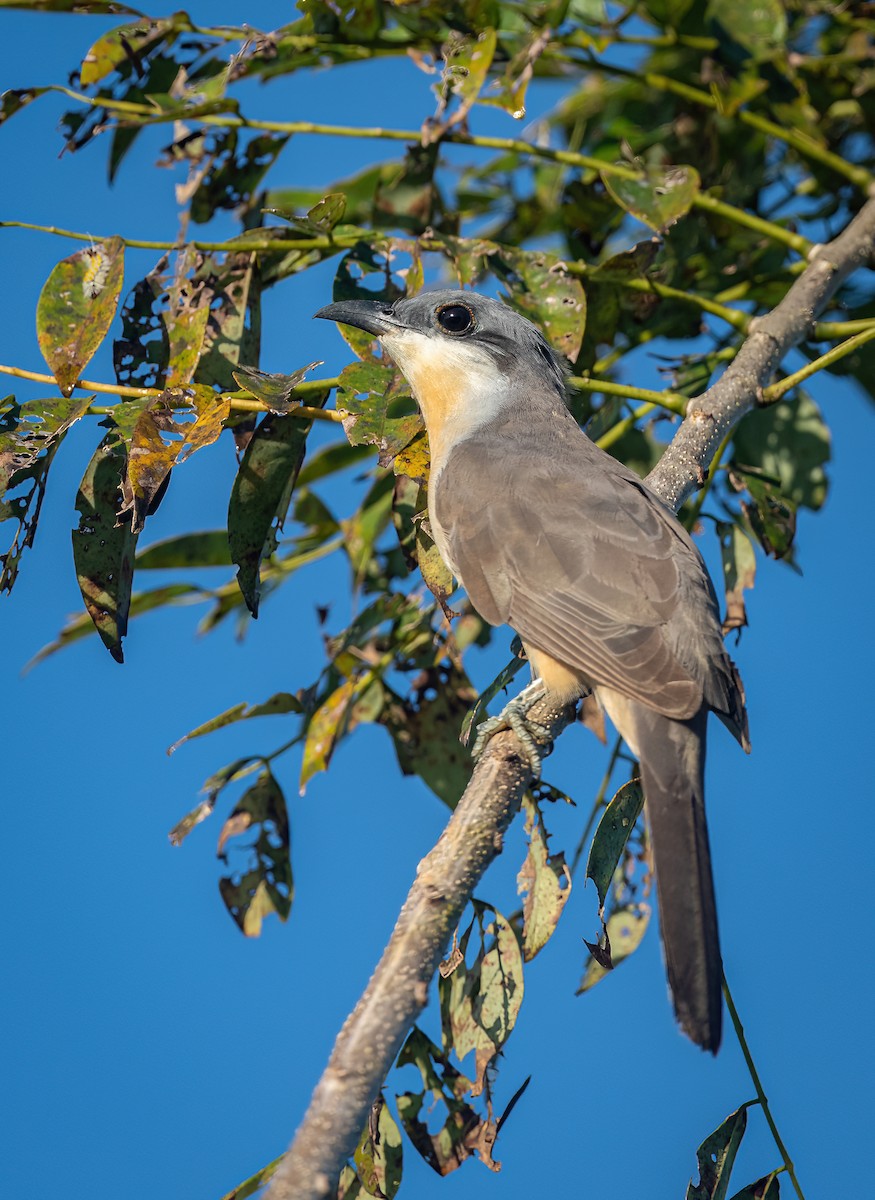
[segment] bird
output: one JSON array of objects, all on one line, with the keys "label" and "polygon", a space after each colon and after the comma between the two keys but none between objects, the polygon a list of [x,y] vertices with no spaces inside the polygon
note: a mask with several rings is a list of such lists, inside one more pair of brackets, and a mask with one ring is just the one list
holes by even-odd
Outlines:
[{"label": "bird", "polygon": [[441,289],[397,300],[340,300],[314,314],[373,334],[406,378],[424,419],[430,446],[427,516],[437,549],[481,617],[492,626],[510,626],[522,641],[534,680],[495,722],[525,732],[526,713],[542,697],[562,706],[591,691],[638,760],[652,842],[662,945],[676,1020],[695,1044],[716,1054],[721,1039],[723,974],[704,793],[707,717],[713,710],[746,751],[750,749],[742,678],[724,647],[717,597],[700,551],[679,519],[634,472],[594,444],[572,415],[567,404],[567,368],[535,324],[503,302],[469,290]]}]

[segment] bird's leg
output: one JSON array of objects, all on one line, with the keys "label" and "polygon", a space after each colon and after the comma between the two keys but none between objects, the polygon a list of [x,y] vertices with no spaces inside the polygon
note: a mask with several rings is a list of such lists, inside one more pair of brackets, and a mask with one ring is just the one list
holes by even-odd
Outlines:
[{"label": "bird's leg", "polygon": [[479,725],[472,753],[476,763],[494,734],[511,729],[520,743],[536,779],[540,778],[543,749],[536,739],[543,743],[550,743],[549,730],[545,726],[528,718],[528,712],[546,695],[546,689],[541,679],[535,679],[514,699],[509,702],[500,714],[484,721]]}]

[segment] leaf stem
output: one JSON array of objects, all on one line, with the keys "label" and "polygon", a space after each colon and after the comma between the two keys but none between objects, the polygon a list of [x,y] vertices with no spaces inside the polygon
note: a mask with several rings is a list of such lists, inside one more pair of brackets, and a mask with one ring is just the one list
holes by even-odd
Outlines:
[{"label": "leaf stem", "polygon": [[790,375],[763,390],[761,404],[765,406],[775,403],[796,386],[817,372],[830,366],[875,338],[875,326],[871,324],[869,328],[833,347],[827,352]]},{"label": "leaf stem", "polygon": [[792,1182],[799,1200],[805,1200],[802,1190],[795,1173],[794,1165],[781,1138],[770,1110],[769,1104],[746,1040],[743,1027],[724,972],[722,980],[722,989],[731,1021],[760,1104],[780,1155],[782,1156],[783,1164]]}]

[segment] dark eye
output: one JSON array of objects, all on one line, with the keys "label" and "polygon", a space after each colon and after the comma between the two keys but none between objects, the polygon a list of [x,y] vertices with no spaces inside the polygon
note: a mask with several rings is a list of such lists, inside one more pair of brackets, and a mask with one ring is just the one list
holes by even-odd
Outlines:
[{"label": "dark eye", "polygon": [[444,331],[453,334],[463,334],[473,329],[475,323],[473,313],[465,304],[448,304],[436,310],[436,318],[439,325]]}]

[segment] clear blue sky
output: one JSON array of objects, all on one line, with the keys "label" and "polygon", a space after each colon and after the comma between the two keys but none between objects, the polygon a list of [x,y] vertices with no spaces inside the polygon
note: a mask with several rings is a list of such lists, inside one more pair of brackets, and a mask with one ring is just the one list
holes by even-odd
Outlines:
[{"label": "clear blue sky", "polygon": [[[290,923],[268,922],[260,940],[245,941],[225,912],[217,892],[216,817],[173,850],[166,832],[193,804],[204,777],[237,754],[274,746],[280,727],[241,726],[166,755],[164,748],[196,724],[239,701],[256,701],[309,682],[322,660],[314,605],[334,601],[331,621],[340,628],[348,583],[340,560],[291,582],[238,643],[229,625],[200,640],[193,631],[202,610],[183,608],[134,621],[120,668],[93,637],[21,677],[21,668],[80,604],[69,548],[75,488],[99,434],[92,423],[79,423],[53,468],[36,547],[27,555],[13,597],[3,599],[3,694],[6,700],[2,859],[6,896],[1,1188],[9,1197],[213,1200],[286,1148],[342,1022],[366,983],[420,860],[446,823],[447,811],[419,782],[400,779],[386,734],[363,728],[341,748],[333,768],[296,797],[297,762],[278,765],[291,810],[296,896]],[[873,1062],[867,861],[871,832],[871,455],[874,410],[854,387],[826,377],[812,389],[835,432],[831,495],[824,513],[800,521],[799,558],[805,576],[762,561],[738,658],[748,693],[754,751],[747,760],[716,722],[711,732],[709,801],[726,969],[778,1122],[811,1200],[854,1170],[868,1126]],[[656,938],[586,998],[573,997],[597,903],[579,884],[552,942],[526,974],[526,998],[499,1075],[499,1106],[530,1072],[534,1080],[498,1143],[499,1177],[473,1162],[441,1182],[406,1144],[404,1197],[515,1200],[557,1188],[572,1195],[680,1198],[695,1167],[694,1147],[753,1091],[730,1028],[717,1061],[696,1051],[674,1028]],[[103,144],[58,160],[60,99],[46,97],[2,129],[3,217],[109,234],[168,239],[176,230],[171,174],[150,167],[169,131],[146,132],[108,191]],[[430,80],[408,62],[384,62],[242,91],[249,114],[416,126],[431,109]],[[274,289],[266,299],[263,369],[288,372],[318,357],[332,375],[349,359],[335,328],[309,316],[330,298],[331,264]],[[0,18],[2,87],[59,82],[112,20],[5,13]],[[52,265],[76,246],[47,235],[4,229],[0,361],[42,370],[33,324],[37,294]],[[143,540],[222,524],[235,465],[230,447],[200,453],[179,473]],[[271,173],[275,186],[325,181],[399,152],[378,144],[294,138]],[[570,849],[602,771],[602,753],[580,729],[562,738],[547,775],[580,799],[580,810],[554,815],[554,846]],[[193,3],[194,19],[272,27],[290,18],[284,4]],[[733,1179],[737,1189],[778,1163],[761,1116],[755,1110]],[[524,842],[515,827],[506,853],[477,893],[510,910]],[[515,132],[509,117],[478,112],[479,131]],[[90,378],[112,379],[108,347],[87,369]],[[130,255],[129,283],[152,266],[152,254]],[[8,387],[23,399],[46,393],[45,387]],[[438,1022],[432,1005],[422,1023],[435,1037]],[[534,111],[551,102],[547,90],[535,93]]]}]

